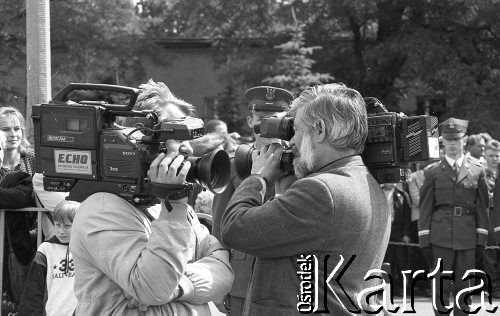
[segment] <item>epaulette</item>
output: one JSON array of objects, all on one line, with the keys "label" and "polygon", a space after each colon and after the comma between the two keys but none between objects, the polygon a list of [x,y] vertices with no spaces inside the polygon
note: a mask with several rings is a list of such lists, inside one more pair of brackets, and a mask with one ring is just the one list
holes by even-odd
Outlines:
[{"label": "epaulette", "polygon": [[423,168],[425,169],[422,170],[426,171],[434,168],[438,166],[439,166],[440,162],[441,161],[438,161],[434,162],[430,164]]},{"label": "epaulette", "polygon": [[467,162],[471,164],[475,165],[479,167],[485,167],[480,163],[482,162],[478,159],[474,157],[468,156]]}]

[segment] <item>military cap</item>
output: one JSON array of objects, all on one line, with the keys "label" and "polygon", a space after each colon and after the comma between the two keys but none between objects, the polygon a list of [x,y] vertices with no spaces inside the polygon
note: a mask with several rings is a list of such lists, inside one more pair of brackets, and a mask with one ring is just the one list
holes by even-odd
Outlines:
[{"label": "military cap", "polygon": [[280,112],[289,110],[291,102],[294,98],[293,94],[287,90],[280,88],[268,86],[257,86],[249,89],[244,93],[244,97],[249,100],[248,106],[250,110],[261,111]]},{"label": "military cap", "polygon": [[468,123],[470,123],[466,120],[459,119],[453,118],[451,118],[439,124],[440,132],[441,130],[441,135],[446,139],[458,139],[464,137],[467,132]]}]

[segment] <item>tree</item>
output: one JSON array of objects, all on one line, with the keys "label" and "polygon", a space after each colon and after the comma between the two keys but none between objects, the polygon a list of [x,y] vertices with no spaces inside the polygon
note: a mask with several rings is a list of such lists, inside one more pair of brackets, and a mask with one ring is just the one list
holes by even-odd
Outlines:
[{"label": "tree", "polygon": [[26,63],[26,57],[25,42],[26,40],[25,33],[26,13],[24,1],[2,1],[0,8],[0,105],[10,105],[18,107],[20,110],[24,110],[24,98],[26,94],[24,90],[18,88],[12,85],[13,77],[20,76],[25,78],[27,73],[21,71]]},{"label": "tree", "polygon": [[464,1],[442,0],[391,0],[363,1],[332,0],[308,2],[295,1],[299,18],[308,22],[306,37],[310,45],[322,44],[323,49],[315,54],[315,68],[335,75],[336,79],[360,90],[363,95],[379,97],[392,110],[398,110],[397,104],[400,98],[415,91],[446,100],[447,108],[440,119],[456,116],[471,121],[469,127],[472,132],[487,131],[500,138],[500,127],[497,122],[500,115],[500,108],[496,105],[499,94],[498,78],[500,69],[500,44],[499,24],[500,4],[498,0],[468,0]]},{"label": "tree", "polygon": [[245,121],[246,115],[241,115],[239,105],[245,103],[239,91],[237,91],[236,87],[232,85],[228,85],[223,93],[220,94],[218,100],[218,105],[217,110],[218,114],[218,118],[226,123],[228,127],[228,132],[237,132],[241,135],[251,135],[252,133]]},{"label": "tree", "polygon": [[111,0],[107,1],[87,0],[53,0],[51,10],[51,24],[53,55],[53,88],[61,89],[69,82],[89,82],[128,85],[137,85],[137,81],[143,79],[144,75],[140,60],[141,56],[149,51],[156,51],[151,48],[151,43],[145,40],[141,24],[131,0]]},{"label": "tree", "polygon": [[321,46],[316,46],[304,47],[305,42],[304,33],[305,24],[299,23],[293,13],[294,20],[294,24],[290,26],[291,40],[274,47],[281,51],[280,56],[277,61],[275,67],[271,66],[271,73],[276,74],[263,80],[266,83],[287,89],[297,96],[303,91],[309,87],[330,81],[334,79],[330,74],[315,73],[311,71],[314,61],[308,57],[316,50],[321,48]]}]

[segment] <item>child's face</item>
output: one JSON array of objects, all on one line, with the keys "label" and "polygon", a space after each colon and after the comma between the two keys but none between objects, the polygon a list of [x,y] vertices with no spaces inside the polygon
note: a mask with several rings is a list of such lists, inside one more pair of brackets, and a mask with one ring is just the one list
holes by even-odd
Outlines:
[{"label": "child's face", "polygon": [[67,222],[63,223],[62,222],[54,221],[54,224],[55,234],[61,243],[69,243],[71,234],[72,223]]}]

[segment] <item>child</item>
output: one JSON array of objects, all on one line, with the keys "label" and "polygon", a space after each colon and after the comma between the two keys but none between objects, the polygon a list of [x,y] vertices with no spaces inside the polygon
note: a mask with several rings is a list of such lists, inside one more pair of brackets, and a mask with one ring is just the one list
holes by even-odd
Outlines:
[{"label": "child", "polygon": [[74,294],[74,269],[72,256],[68,247],[70,239],[73,220],[80,203],[72,201],[63,201],[56,206],[53,212],[54,226],[54,236],[40,245],[30,268],[25,287],[21,300],[19,308],[19,315],[45,315],[50,316],[55,315],[59,316],[72,315],[76,307],[77,300]]}]

